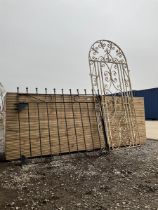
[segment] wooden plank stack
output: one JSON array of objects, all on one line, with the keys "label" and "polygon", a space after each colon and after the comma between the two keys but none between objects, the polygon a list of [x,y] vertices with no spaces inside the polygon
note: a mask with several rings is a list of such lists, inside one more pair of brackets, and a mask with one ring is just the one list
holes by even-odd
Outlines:
[{"label": "wooden plank stack", "polygon": [[[101,149],[105,147],[103,133],[99,131],[98,126],[95,108],[95,98],[91,95],[85,95],[41,94],[27,94],[7,93],[5,101],[5,154],[6,160],[18,159],[23,155],[26,157],[32,157],[50,155],[58,155],[63,153],[67,153],[85,151],[89,151],[97,149]],[[134,145],[145,143],[146,137],[145,130],[144,107],[143,98],[134,98],[134,103],[136,112],[138,127],[140,134],[140,140],[134,143]],[[126,136],[122,137],[121,144],[116,134],[113,145],[109,145],[115,147],[129,145],[127,141]],[[122,105],[120,104],[120,115],[122,112]],[[123,127],[123,122],[121,122]],[[111,115],[112,117],[112,110]]]}]

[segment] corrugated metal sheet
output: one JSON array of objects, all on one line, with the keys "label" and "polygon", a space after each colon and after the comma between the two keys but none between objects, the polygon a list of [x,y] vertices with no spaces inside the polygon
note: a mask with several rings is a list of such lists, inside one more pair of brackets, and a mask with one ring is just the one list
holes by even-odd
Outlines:
[{"label": "corrugated metal sheet", "polygon": [[140,90],[135,90],[133,91],[133,95],[136,97],[144,97],[145,111],[145,117],[148,121],[150,119],[154,120],[158,120],[158,88],[154,88],[150,89]]}]

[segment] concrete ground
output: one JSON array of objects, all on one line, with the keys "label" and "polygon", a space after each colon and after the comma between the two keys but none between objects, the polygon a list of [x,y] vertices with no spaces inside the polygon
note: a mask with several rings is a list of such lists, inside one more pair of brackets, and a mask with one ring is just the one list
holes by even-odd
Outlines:
[{"label": "concrete ground", "polygon": [[146,134],[148,139],[151,139],[158,140],[158,121],[146,121]]}]

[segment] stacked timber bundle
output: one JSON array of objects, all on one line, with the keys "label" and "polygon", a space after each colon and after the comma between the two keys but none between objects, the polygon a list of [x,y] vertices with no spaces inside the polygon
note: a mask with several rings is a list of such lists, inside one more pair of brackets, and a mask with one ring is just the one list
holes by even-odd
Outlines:
[{"label": "stacked timber bundle", "polygon": [[[6,114],[5,119],[5,156],[7,160],[18,159],[23,156],[28,157],[32,157],[50,155],[59,155],[64,153],[68,153],[84,151],[91,151],[97,149],[105,149],[105,144],[103,130],[98,125],[97,114],[95,108],[95,99],[94,95],[66,94],[45,94],[11,93],[7,93],[5,100],[5,110]],[[124,127],[125,121],[118,121],[122,130],[123,135],[119,139],[120,131],[115,123],[112,132],[116,131],[113,137],[113,142],[110,143],[109,147],[116,148],[120,146],[143,144],[146,139],[145,131],[144,108],[143,98],[134,98],[134,103],[140,138],[136,141],[131,143],[128,138],[128,134],[124,132]],[[117,114],[118,119],[121,119],[121,102]],[[114,107],[111,107],[111,113],[113,113]]]}]

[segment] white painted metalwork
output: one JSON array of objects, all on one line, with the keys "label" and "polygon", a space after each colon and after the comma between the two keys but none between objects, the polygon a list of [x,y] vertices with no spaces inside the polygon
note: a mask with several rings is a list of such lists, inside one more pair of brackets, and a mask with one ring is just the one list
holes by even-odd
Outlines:
[{"label": "white painted metalwork", "polygon": [[[102,116],[104,121],[107,138],[108,145],[113,148],[115,147],[114,139],[117,138],[120,143],[120,147],[122,144],[122,136],[126,135],[128,145],[135,145],[136,139],[139,138],[139,134],[134,105],[133,101],[133,97],[129,72],[127,61],[125,56],[123,52],[119,46],[112,42],[107,40],[99,40],[94,43],[91,47],[89,53],[89,57],[90,75],[91,79],[92,89],[95,95],[101,95]],[[97,107],[98,118],[100,120],[100,115]],[[119,109],[123,106],[123,110]],[[100,124],[98,119],[98,126]],[[95,106],[98,107],[98,105]]]}]

